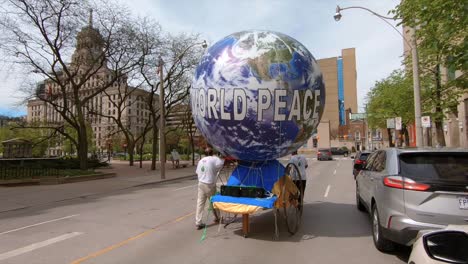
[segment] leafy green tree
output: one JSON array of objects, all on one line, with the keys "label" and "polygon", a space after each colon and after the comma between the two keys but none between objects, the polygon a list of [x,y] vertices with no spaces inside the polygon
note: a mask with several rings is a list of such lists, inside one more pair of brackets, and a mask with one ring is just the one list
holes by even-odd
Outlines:
[{"label": "leafy green tree", "polygon": [[[32,142],[33,146],[33,153],[32,153],[34,157],[42,157],[46,155],[48,148],[57,145],[59,138],[57,133],[55,133],[49,129],[39,129],[28,127],[23,126],[23,124],[17,123],[10,123],[9,125],[4,127],[0,128],[0,142],[11,139],[16,138],[20,138],[28,140]],[[3,152],[3,146],[0,146],[0,152]],[[37,123],[32,125],[36,126],[40,126],[41,124]]]},{"label": "leafy green tree", "polygon": [[[447,113],[456,114],[456,106],[461,95],[468,92],[466,75],[468,54],[466,52],[468,45],[467,37],[468,33],[468,16],[466,15],[467,5],[466,1],[458,0],[412,0],[410,1],[402,1],[392,12],[396,18],[402,19],[400,24],[416,29],[415,37],[419,54],[420,68],[420,77],[432,80],[429,85],[422,86],[424,98],[422,102],[424,112],[431,115],[435,123],[437,134],[437,140],[441,145],[445,145],[443,133],[443,119]],[[449,74],[447,82],[442,81],[443,71],[448,69]],[[457,78],[451,76],[457,71],[462,75]],[[405,63],[409,67],[412,61],[408,57]]]},{"label": "leafy green tree", "polygon": [[[410,124],[414,122],[414,105],[412,81],[411,76],[406,75],[404,71],[400,70],[396,70],[390,74],[390,76],[380,81],[376,82],[375,86],[369,91],[368,96],[367,113],[369,126],[372,128],[386,128],[386,122],[387,118],[402,117],[402,130],[399,132],[405,135],[406,145],[409,145],[409,139],[407,127]],[[390,129],[388,129],[389,141],[392,146],[392,142]]]}]

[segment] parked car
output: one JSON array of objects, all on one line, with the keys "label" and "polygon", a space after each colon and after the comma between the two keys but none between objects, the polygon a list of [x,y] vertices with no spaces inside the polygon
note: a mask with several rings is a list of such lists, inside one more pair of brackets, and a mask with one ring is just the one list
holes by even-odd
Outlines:
[{"label": "parked car", "polygon": [[333,158],[332,153],[330,148],[321,148],[323,149],[319,149],[317,153],[317,160],[321,161],[322,160],[333,160]]},{"label": "parked car", "polygon": [[356,178],[356,200],[357,208],[363,211],[367,209],[371,216],[373,240],[376,248],[382,251],[391,251],[396,243],[407,245],[412,245],[419,231],[427,229],[441,229],[450,224],[455,225],[468,225],[468,150],[432,149],[401,149],[391,148],[374,152],[368,157],[366,166],[359,173]]},{"label": "parked car", "polygon": [[348,156],[349,154],[349,150],[345,147],[340,148],[334,147],[331,148],[332,155],[341,155]]},{"label": "parked car", "polygon": [[460,226],[455,226],[449,225],[446,229],[437,231],[424,232],[420,232],[416,241],[413,245],[412,251],[408,261],[409,264],[430,264],[447,263],[464,264],[468,263],[468,225]]},{"label": "parked car", "polygon": [[372,152],[370,151],[358,151],[356,154],[356,156],[352,156],[350,157],[354,159],[353,162],[353,173],[355,179],[357,175],[360,171],[366,164],[366,161],[368,157]]}]

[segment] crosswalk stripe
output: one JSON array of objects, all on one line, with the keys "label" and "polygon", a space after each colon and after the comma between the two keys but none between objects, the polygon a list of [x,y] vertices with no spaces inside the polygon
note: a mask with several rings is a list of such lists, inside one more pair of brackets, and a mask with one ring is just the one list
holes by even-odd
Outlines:
[{"label": "crosswalk stripe", "polygon": [[7,252],[0,254],[0,261],[24,254],[43,247],[59,242],[64,240],[69,239],[82,234],[84,234],[80,232],[71,232],[73,233],[69,233],[53,238],[40,242],[36,243],[20,248]]}]

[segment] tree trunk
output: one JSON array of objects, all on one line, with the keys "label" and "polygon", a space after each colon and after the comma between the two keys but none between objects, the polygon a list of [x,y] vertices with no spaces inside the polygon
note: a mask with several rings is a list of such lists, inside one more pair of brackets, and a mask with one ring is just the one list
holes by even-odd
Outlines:
[{"label": "tree trunk", "polygon": [[143,156],[143,151],[145,140],[145,133],[142,138],[142,141],[140,145],[140,163],[139,167],[142,168]]},{"label": "tree trunk", "polygon": [[78,131],[78,143],[79,141],[78,150],[78,156],[80,163],[80,169],[83,170],[87,170],[88,168],[88,147],[86,125],[84,124],[82,125],[81,125]]},{"label": "tree trunk", "polygon": [[437,144],[438,142],[440,146],[446,146],[445,138],[444,136],[443,125],[442,121],[437,121],[435,122],[436,132],[436,137]]},{"label": "tree trunk", "polygon": [[443,128],[443,125],[442,120],[444,115],[443,110],[441,104],[442,96],[441,91],[442,89],[441,84],[440,67],[438,64],[436,67],[436,105],[435,109],[436,115],[435,121],[436,135],[436,145],[442,146],[446,146]]},{"label": "tree trunk", "polygon": [[410,146],[409,139],[409,134],[406,124],[405,126],[404,124],[403,129],[402,131],[405,139],[405,146],[408,147]]},{"label": "tree trunk", "polygon": [[135,143],[132,141],[128,141],[127,143],[129,159],[129,166],[134,166],[134,161]]},{"label": "tree trunk", "polygon": [[195,146],[193,138],[193,136],[192,136],[190,141],[191,143],[192,160],[192,166],[195,166]]},{"label": "tree trunk", "polygon": [[152,153],[152,157],[151,170],[156,170],[156,157],[157,153],[158,135],[158,128],[157,130],[156,125],[154,122],[153,127],[153,132]]},{"label": "tree trunk", "polygon": [[389,128],[387,128],[388,137],[389,143],[389,147],[393,147],[395,146],[393,142],[393,138],[392,136],[391,129]]},{"label": "tree trunk", "polygon": [[83,170],[87,170],[88,168],[88,145],[87,132],[87,128],[83,111],[82,107],[79,100],[77,100],[78,96],[78,94],[76,90],[74,94],[75,98],[76,112],[78,127],[77,131],[78,143],[78,156],[80,163],[80,169]]}]

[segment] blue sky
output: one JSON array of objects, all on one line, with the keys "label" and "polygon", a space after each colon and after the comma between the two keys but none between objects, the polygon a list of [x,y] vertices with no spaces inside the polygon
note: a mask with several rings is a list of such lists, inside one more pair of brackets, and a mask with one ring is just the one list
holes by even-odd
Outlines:
[{"label": "blue sky", "polygon": [[[362,10],[354,9],[342,11],[343,16],[340,22],[334,21],[333,17],[337,3],[340,7],[357,6],[363,6],[383,15],[387,15],[388,11],[397,5],[399,1],[393,0],[354,0],[340,1],[320,0],[298,1],[288,0],[199,0],[195,1],[169,0],[132,0],[131,5],[124,1],[136,15],[150,16],[159,22],[165,31],[176,33],[183,32],[198,33],[211,44],[234,32],[251,29],[261,29],[277,31],[291,36],[304,44],[317,59],[337,56],[341,55],[341,49],[356,47],[358,100],[359,107],[363,107],[365,95],[376,81],[386,77],[394,70],[401,67],[401,56],[403,52],[403,39],[391,27],[378,18]],[[20,105],[23,96],[19,91],[20,86],[28,82],[27,77],[18,69],[4,62],[0,62],[0,113],[19,114],[25,114],[25,107]]]}]

